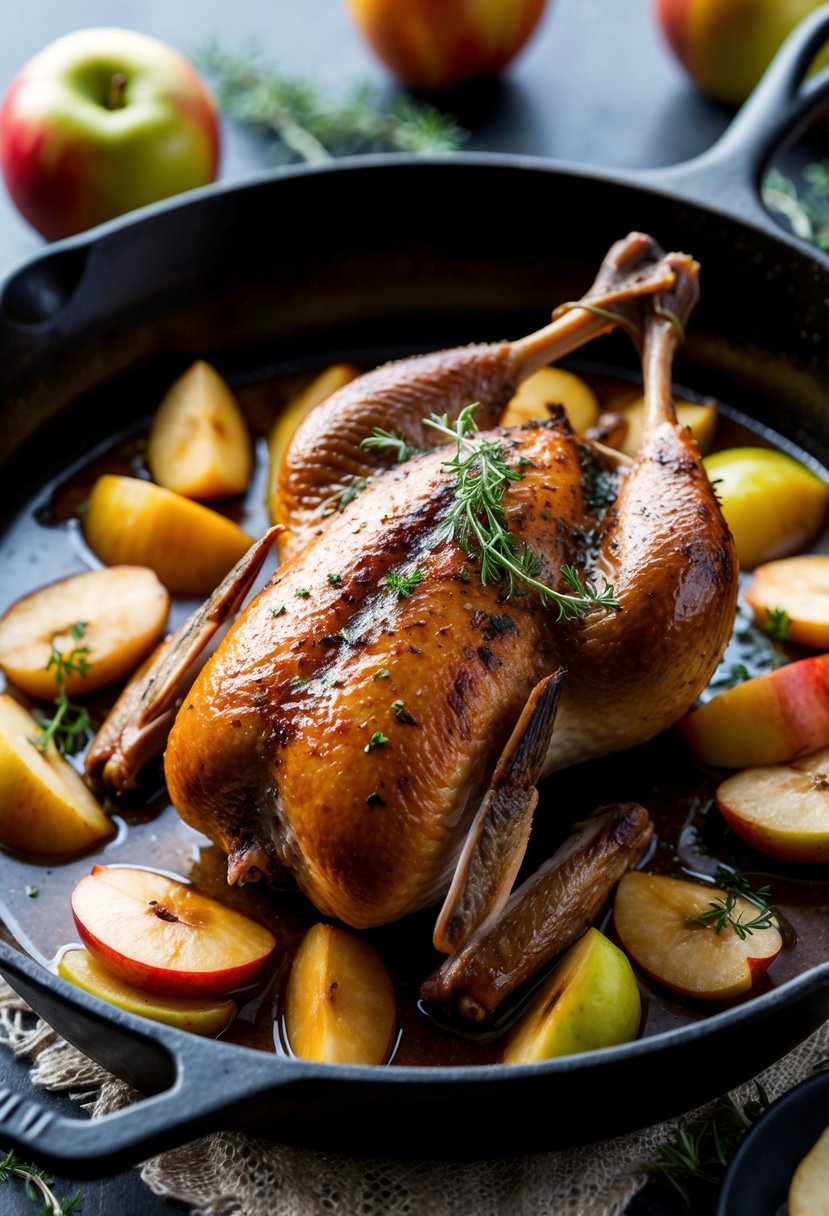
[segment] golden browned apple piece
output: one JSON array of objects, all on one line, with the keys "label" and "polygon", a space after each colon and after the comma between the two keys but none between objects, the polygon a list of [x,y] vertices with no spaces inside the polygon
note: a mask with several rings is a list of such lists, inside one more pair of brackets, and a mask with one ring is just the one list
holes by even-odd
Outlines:
[{"label": "golden browned apple piece", "polygon": [[[710,678],[731,630],[737,587],[733,546],[690,433],[676,423],[671,395],[672,352],[697,295],[697,265],[684,255],[664,255],[650,239],[635,234],[611,249],[590,292],[530,338],[401,360],[351,382],[307,415],[282,463],[280,515],[293,534],[293,554],[239,618],[182,703],[164,761],[171,797],[182,815],[228,851],[230,881],[291,876],[322,912],[360,928],[390,921],[444,896],[468,838],[461,875],[437,936],[454,953],[477,931],[498,921],[526,842],[538,778],[559,766],[644,742],[681,716]],[[574,436],[565,419],[490,432],[521,379],[618,322],[641,336],[648,418],[635,462]],[[504,564],[491,567],[493,536],[473,500],[486,460],[487,475],[501,478],[495,514]],[[430,414],[446,415],[446,428],[467,424],[473,402],[481,432],[466,430],[458,446],[428,424]],[[467,544],[458,536],[459,463],[467,463]],[[619,610],[601,590],[611,583]]]}]

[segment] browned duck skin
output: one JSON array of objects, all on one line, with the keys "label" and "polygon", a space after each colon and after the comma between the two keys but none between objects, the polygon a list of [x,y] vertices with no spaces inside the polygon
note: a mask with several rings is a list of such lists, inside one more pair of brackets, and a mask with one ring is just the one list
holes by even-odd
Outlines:
[{"label": "browned duck skin", "polygon": [[458,952],[447,959],[421,986],[421,997],[477,1022],[494,1013],[508,996],[546,964],[569,947],[596,918],[623,874],[642,859],[651,841],[653,826],[646,810],[637,804],[627,803],[599,809],[585,821],[574,826],[572,835],[548,862],[515,891],[496,923],[483,925]]},{"label": "browned duck skin", "polygon": [[280,555],[288,557],[316,536],[336,509],[341,497],[394,462],[396,456],[361,450],[361,441],[371,436],[373,428],[390,428],[414,451],[442,445],[446,440],[423,423],[433,414],[444,415],[452,422],[471,402],[479,402],[475,421],[481,431],[496,425],[519,384],[535,371],[621,324],[637,324],[636,301],[672,284],[672,273],[657,242],[644,234],[634,233],[613,245],[604,260],[595,281],[581,301],[557,309],[552,324],[517,341],[459,347],[388,363],[350,382],[311,413],[299,427],[286,453],[279,474],[276,518],[290,530],[280,542]]}]

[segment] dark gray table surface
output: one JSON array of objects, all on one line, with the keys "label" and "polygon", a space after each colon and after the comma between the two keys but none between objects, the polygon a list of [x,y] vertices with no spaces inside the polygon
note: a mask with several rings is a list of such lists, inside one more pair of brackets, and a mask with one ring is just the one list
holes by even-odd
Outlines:
[{"label": "dark gray table surface", "polygon": [[[608,166],[657,166],[686,159],[709,146],[726,126],[730,112],[698,96],[673,60],[656,27],[650,0],[552,0],[537,34],[497,87],[472,101],[461,93],[455,100],[457,114],[472,131],[469,149],[509,151]],[[25,61],[52,39],[79,27],[109,25],[130,27],[158,36],[188,54],[214,35],[229,49],[256,40],[267,57],[288,73],[308,76],[336,94],[360,77],[371,79],[390,95],[395,85],[358,37],[342,0],[142,0],[29,0],[4,7],[4,36],[0,40],[0,89],[4,90]],[[182,1206],[154,1198],[133,1170],[109,1180],[59,1181],[57,1188],[62,1196],[81,1185],[84,1216],[156,1216],[186,1211]],[[18,215],[0,188],[0,273],[39,250],[43,242]],[[267,166],[267,153],[261,141],[225,123],[222,179],[236,179]],[[26,1089],[29,1084],[25,1067],[0,1050],[0,1082]],[[0,1197],[0,1213],[10,1216],[35,1211],[18,1187],[5,1186]]]}]

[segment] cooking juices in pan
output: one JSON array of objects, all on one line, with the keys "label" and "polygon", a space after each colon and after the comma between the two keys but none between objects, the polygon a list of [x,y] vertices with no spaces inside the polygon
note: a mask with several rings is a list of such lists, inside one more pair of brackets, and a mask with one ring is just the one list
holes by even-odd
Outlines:
[{"label": "cooking juices in pan", "polygon": [[[643,747],[553,774],[542,783],[529,848],[519,879],[537,868],[567,836],[570,825],[604,803],[639,802],[649,810],[657,830],[642,869],[676,877],[714,876],[718,865],[735,867],[756,887],[770,887],[769,901],[777,910],[785,947],[746,999],[783,982],[829,957],[829,880],[821,869],[777,863],[742,844],[725,826],[712,798],[723,773],[699,766],[677,731],[670,731]],[[321,919],[313,906],[299,894],[270,891],[261,884],[227,887],[225,855],[207,839],[183,824],[166,798],[159,763],[143,775],[139,789],[111,806],[118,828],[116,835],[92,855],[35,859],[6,850],[1,860],[4,920],[9,934],[35,957],[52,966],[64,948],[78,940],[70,909],[70,894],[94,863],[148,867],[187,879],[201,892],[269,927],[278,945],[262,978],[234,995],[239,1011],[223,1038],[269,1051],[285,1052],[284,995],[293,957],[307,930]],[[398,1065],[493,1063],[501,1059],[506,1029],[518,1019],[543,977],[539,977],[493,1020],[477,1025],[442,1017],[425,1008],[419,997],[420,984],[442,961],[431,945],[435,908],[361,935],[375,947],[392,977],[397,1001],[398,1034],[391,1060]],[[39,492],[11,524],[0,549],[5,578],[3,611],[13,599],[95,563],[85,546],[79,520],[92,485],[103,471],[145,476],[146,427],[133,430],[103,445],[94,455]],[[220,509],[256,536],[268,523],[265,501],[266,436],[283,406],[303,383],[302,376],[260,381],[236,393],[257,443],[256,468],[245,497],[219,503]],[[707,1016],[724,1005],[675,996],[637,971],[644,1006],[640,1034],[648,1036]],[[737,664],[752,675],[768,669],[770,644],[742,615],[716,680],[727,678]],[[583,374],[605,408],[636,393],[629,381],[588,370]],[[719,448],[769,443],[721,411],[715,445]],[[108,690],[87,700],[94,724],[101,719],[116,696]],[[176,626],[195,605],[174,598],[169,625]],[[614,929],[609,907],[595,923],[613,939]]]}]

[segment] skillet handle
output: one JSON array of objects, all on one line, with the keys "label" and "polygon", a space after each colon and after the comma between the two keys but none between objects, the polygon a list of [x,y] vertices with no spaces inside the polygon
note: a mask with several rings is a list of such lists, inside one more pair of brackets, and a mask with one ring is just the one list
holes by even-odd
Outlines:
[{"label": "skillet handle", "polygon": [[66,1116],[5,1086],[0,1087],[0,1145],[7,1145],[65,1176],[100,1177],[132,1166],[154,1154],[219,1129],[241,1129],[275,1123],[281,1106],[277,1091],[304,1079],[309,1069],[300,1061],[281,1059],[261,1052],[208,1040],[121,1011],[68,984],[18,952],[0,942],[0,973],[36,1012],[70,1042],[152,1095],[116,1112],[94,1119]]},{"label": "skillet handle", "polygon": [[829,66],[804,84],[804,78],[813,60],[829,40],[829,3],[801,22],[783,44],[758,85],[718,141],[702,155],[681,164],[641,172],[642,183],[725,212],[735,218],[752,223],[779,238],[781,230],[763,205],[761,194],[763,178],[772,159],[799,138],[821,112],[829,107]]}]

